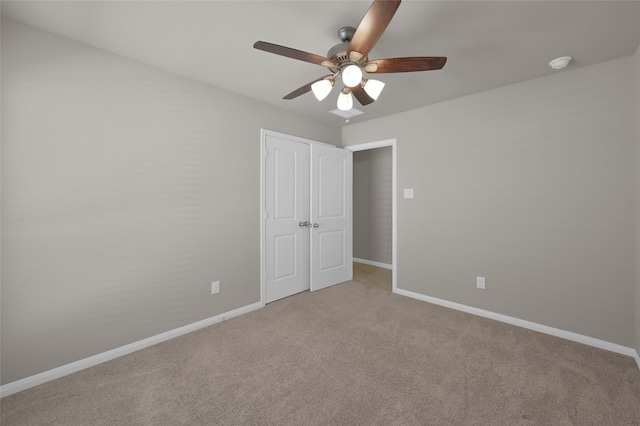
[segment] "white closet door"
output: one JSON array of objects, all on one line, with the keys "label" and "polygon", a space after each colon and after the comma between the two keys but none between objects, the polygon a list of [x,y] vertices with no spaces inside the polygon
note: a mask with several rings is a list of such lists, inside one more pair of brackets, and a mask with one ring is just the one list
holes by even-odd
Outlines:
[{"label": "white closet door", "polygon": [[317,290],[352,279],[353,274],[352,265],[352,151],[321,145],[311,145],[311,220],[313,224],[311,230],[311,280],[310,287],[311,291]]},{"label": "white closet door", "polygon": [[295,142],[272,135],[266,135],[265,146],[266,153],[265,164],[265,267],[266,271],[265,294],[265,303],[310,289],[309,276],[309,227],[300,225],[310,220],[309,208],[310,204],[309,193],[309,170],[310,154],[309,145]]}]

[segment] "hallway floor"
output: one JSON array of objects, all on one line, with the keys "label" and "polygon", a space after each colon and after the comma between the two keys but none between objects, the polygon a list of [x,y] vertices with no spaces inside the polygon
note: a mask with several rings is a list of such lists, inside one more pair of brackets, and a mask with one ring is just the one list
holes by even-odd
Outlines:
[{"label": "hallway floor", "polygon": [[392,270],[357,262],[353,262],[353,280],[361,283],[386,290],[390,292],[392,291]]}]

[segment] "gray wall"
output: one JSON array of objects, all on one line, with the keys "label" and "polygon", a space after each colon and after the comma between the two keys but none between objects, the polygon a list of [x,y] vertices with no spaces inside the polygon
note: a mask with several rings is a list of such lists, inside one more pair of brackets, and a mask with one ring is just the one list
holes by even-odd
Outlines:
[{"label": "gray wall", "polygon": [[[2,346],[2,384],[7,383],[259,301],[259,209],[260,127],[336,144],[340,143],[340,129],[324,125],[227,92],[3,19],[2,24]],[[214,279],[223,282],[220,295],[210,296],[210,284]]]},{"label": "gray wall", "polygon": [[369,176],[371,166],[370,155],[370,151],[353,152],[353,258],[368,259],[370,243],[369,239],[370,221],[370,213],[369,209],[371,185]]},{"label": "gray wall", "polygon": [[635,88],[635,178],[635,216],[635,264],[636,268],[635,285],[635,348],[640,356],[640,48],[639,46],[634,56],[635,60],[634,74]]},{"label": "gray wall", "polygon": [[354,152],[353,211],[354,257],[366,260],[388,264],[392,264],[392,147],[383,147],[374,149]]},{"label": "gray wall", "polygon": [[[379,119],[343,127],[343,145],[349,145],[397,137],[398,190],[415,188],[415,200],[398,199],[398,288],[515,317],[631,347],[634,346],[633,177],[634,114],[633,107],[633,57],[628,57],[596,65],[572,70]],[[486,290],[475,289],[476,276],[486,276]]]}]

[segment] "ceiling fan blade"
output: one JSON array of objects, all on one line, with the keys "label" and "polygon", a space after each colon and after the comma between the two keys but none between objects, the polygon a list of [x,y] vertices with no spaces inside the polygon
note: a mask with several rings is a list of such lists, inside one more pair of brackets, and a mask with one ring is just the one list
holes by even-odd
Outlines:
[{"label": "ceiling fan blade", "polygon": [[283,97],[283,99],[291,100],[312,90],[311,87],[315,82],[320,81],[328,77],[332,77],[332,75],[327,75],[329,76],[324,76],[313,81],[312,81],[305,85],[295,90]]},{"label": "ceiling fan blade", "polygon": [[369,73],[393,73],[438,70],[443,68],[447,60],[447,57],[407,57],[405,58],[394,58],[369,61],[365,67],[365,71]]},{"label": "ceiling fan blade", "polygon": [[366,57],[370,51],[380,38],[390,22],[400,4],[401,0],[374,0],[357,29],[352,39],[347,53],[352,60],[358,61]]},{"label": "ceiling fan blade", "polygon": [[351,88],[351,92],[356,98],[359,102],[360,104],[364,106],[374,102],[374,99],[369,96],[361,85],[355,85],[357,86]]},{"label": "ceiling fan blade", "polygon": [[262,41],[257,41],[253,46],[254,48],[268,52],[291,58],[308,62],[319,65],[325,66],[330,68],[334,68],[338,65],[327,58],[317,55],[291,48]]}]

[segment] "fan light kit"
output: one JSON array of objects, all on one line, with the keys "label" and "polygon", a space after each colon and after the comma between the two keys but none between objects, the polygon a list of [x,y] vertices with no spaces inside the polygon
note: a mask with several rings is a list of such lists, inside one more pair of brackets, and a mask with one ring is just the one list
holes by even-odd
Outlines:
[{"label": "fan light kit", "polygon": [[255,42],[254,48],[287,57],[308,62],[328,68],[331,74],[315,80],[293,91],[282,98],[290,100],[311,91],[319,102],[325,99],[333,89],[337,78],[341,77],[344,86],[341,90],[337,102],[338,109],[345,111],[353,108],[353,96],[364,106],[377,100],[385,85],[383,82],[363,77],[363,72],[371,74],[425,71],[442,69],[447,61],[447,57],[410,57],[369,60],[368,55],[389,24],[400,4],[400,0],[374,0],[357,29],[352,27],[343,27],[338,30],[338,36],[342,42],[330,48],[326,57],[262,41]]},{"label": "fan light kit", "polygon": [[331,91],[334,85],[333,81],[324,79],[319,81],[312,84],[311,87],[313,93],[318,100],[318,101],[322,101]]},{"label": "fan light kit", "polygon": [[342,70],[342,79],[344,84],[349,87],[354,87],[360,83],[362,79],[362,72],[360,68],[356,65],[351,64],[353,65],[349,65]]},{"label": "fan light kit", "polygon": [[385,85],[386,84],[382,82],[377,80],[365,80],[364,89],[367,94],[374,100],[377,100]]},{"label": "fan light kit", "polygon": [[345,111],[346,111],[350,110],[353,106],[353,100],[349,89],[345,87],[346,88],[343,88],[339,96],[338,95],[337,105],[338,109]]},{"label": "fan light kit", "polygon": [[562,69],[566,67],[572,59],[571,56],[565,56],[554,59],[550,63],[549,61],[549,66],[552,68],[556,70]]}]

